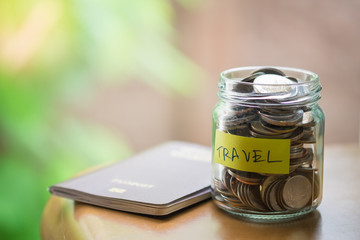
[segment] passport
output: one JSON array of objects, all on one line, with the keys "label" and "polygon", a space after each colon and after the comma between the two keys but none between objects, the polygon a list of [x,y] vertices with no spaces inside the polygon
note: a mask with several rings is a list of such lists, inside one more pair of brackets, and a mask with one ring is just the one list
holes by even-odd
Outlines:
[{"label": "passport", "polygon": [[175,141],[170,141],[154,147],[127,159],[97,170],[54,185],[49,188],[50,193],[77,201],[107,208],[123,211],[143,214],[160,216],[169,214],[204,200],[210,198],[211,194],[210,186],[211,178],[211,148],[209,147],[187,142]]}]

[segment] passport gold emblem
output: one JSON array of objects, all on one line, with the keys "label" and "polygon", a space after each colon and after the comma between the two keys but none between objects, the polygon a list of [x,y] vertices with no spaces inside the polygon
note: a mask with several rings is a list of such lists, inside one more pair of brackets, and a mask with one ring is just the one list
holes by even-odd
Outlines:
[{"label": "passport gold emblem", "polygon": [[117,193],[122,193],[126,192],[126,189],[123,189],[114,187],[112,188],[111,188],[107,191]]}]

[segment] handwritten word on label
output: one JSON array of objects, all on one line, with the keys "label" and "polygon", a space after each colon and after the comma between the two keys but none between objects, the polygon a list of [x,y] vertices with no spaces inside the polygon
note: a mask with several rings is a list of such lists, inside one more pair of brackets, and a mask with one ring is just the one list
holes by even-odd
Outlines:
[{"label": "handwritten word on label", "polygon": [[215,139],[215,143],[213,151],[213,157],[215,162],[234,169],[251,172],[261,173],[284,174],[289,174],[290,148],[290,139],[269,139],[253,138],[234,135],[216,130]]}]

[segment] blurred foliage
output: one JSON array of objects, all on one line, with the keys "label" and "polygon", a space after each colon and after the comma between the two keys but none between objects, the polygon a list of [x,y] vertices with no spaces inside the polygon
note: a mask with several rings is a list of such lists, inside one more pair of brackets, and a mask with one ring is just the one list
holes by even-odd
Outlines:
[{"label": "blurred foliage", "polygon": [[[134,79],[143,81],[166,94],[175,93],[186,95],[193,93],[201,77],[199,69],[175,47],[176,33],[172,25],[174,14],[171,2],[163,0],[108,0],[102,1],[72,0],[0,0],[0,239],[38,239],[42,209],[49,195],[46,189],[50,185],[68,178],[76,172],[92,165],[122,159],[132,154],[131,148],[125,139],[111,134],[110,130],[90,122],[81,121],[66,113],[64,109],[92,91],[100,84],[117,84]],[[190,6],[190,1],[181,0],[181,5]]]}]

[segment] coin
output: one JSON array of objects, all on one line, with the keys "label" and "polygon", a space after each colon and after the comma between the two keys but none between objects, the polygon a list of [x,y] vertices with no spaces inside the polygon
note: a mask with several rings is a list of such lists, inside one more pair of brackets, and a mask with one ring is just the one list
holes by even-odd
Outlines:
[{"label": "coin", "polygon": [[225,115],[224,116],[222,120],[223,121],[225,125],[230,126],[235,126],[239,124],[242,124],[251,120],[255,118],[256,116],[255,114],[251,114],[235,115],[232,113]]},{"label": "coin", "polygon": [[236,105],[234,106],[229,107],[229,112],[231,112],[236,115],[250,114],[251,112],[255,112],[255,110],[253,108],[241,106]]},{"label": "coin", "polygon": [[303,137],[304,134],[303,129],[304,128],[298,127],[293,133],[292,131],[292,135],[288,138],[290,138],[291,142],[292,143],[296,142]]},{"label": "coin", "polygon": [[297,210],[302,208],[305,207],[310,200],[312,195],[311,187],[311,183],[310,182],[305,176],[299,175],[294,175],[296,176],[289,177],[285,182],[282,192],[282,199],[284,203],[286,208],[290,210]]},{"label": "coin", "polygon": [[220,194],[221,198],[228,197],[233,197],[233,195],[223,184],[221,180],[214,178],[216,179],[213,179],[215,190],[214,188],[215,192],[216,192]]},{"label": "coin", "polygon": [[270,135],[268,136],[274,135],[278,135],[279,133],[269,130],[272,128],[268,129],[259,121],[254,121],[250,123],[251,129],[256,132],[263,135]]},{"label": "coin", "polygon": [[261,117],[264,117],[276,120],[289,120],[299,115],[300,113],[302,116],[303,112],[301,109],[292,110],[288,110],[284,111],[283,109],[272,109],[272,111],[268,110],[270,109],[264,110],[262,109],[259,111],[258,112]]},{"label": "coin", "polygon": [[283,108],[278,107],[274,108],[276,107],[270,108],[272,107],[262,107],[262,108],[258,110],[258,112],[259,114],[264,113],[268,113],[272,115],[286,115],[291,114],[295,111],[294,110],[287,108],[281,107]]},{"label": "coin", "polygon": [[285,115],[280,116],[265,114],[264,113],[260,114],[262,120],[266,122],[267,123],[277,126],[293,126],[297,124],[302,121],[303,113],[303,112],[301,109],[290,115]]},{"label": "coin", "polygon": [[313,150],[310,148],[304,148],[303,155],[297,158],[294,158],[296,157],[290,159],[290,164],[295,165],[299,165],[307,163],[310,164],[313,158]]},{"label": "coin", "polygon": [[296,130],[297,126],[278,126],[272,125],[263,121],[264,120],[260,120],[260,122],[264,128],[272,132],[279,134],[284,133],[288,133],[293,131]]},{"label": "coin", "polygon": [[266,200],[268,208],[272,210],[273,211],[281,211],[285,209],[282,207],[278,198],[282,183],[284,183],[281,181],[276,181],[270,185],[269,188]]},{"label": "coin", "polygon": [[266,202],[266,196],[268,189],[268,188],[272,183],[280,180],[284,178],[281,176],[275,176],[273,175],[271,176],[266,177],[262,184],[260,186],[260,195],[263,202]]},{"label": "coin", "polygon": [[312,199],[316,199],[319,197],[320,193],[320,178],[318,173],[318,169],[310,167],[300,167],[295,171],[299,174],[301,174],[308,178],[308,179],[312,184],[313,191],[312,192]]},{"label": "coin", "polygon": [[255,72],[253,73],[249,76],[242,79],[242,82],[254,83],[252,82],[256,79],[255,78],[261,75],[266,74],[262,72]]},{"label": "coin", "polygon": [[306,152],[307,151],[303,148],[301,148],[299,149],[294,151],[290,151],[290,159],[300,158],[305,156]]},{"label": "coin", "polygon": [[241,182],[240,182],[237,184],[236,195],[243,204],[246,204],[246,194],[244,188],[245,190],[245,184]]},{"label": "coin", "polygon": [[258,185],[260,184],[262,180],[262,176],[256,173],[240,171],[238,170],[228,169],[228,173],[239,181],[246,184],[251,185]]},{"label": "coin", "polygon": [[254,131],[250,129],[250,131],[249,131],[251,136],[258,138],[271,139],[286,139],[290,137],[293,133],[293,132],[279,134],[275,135],[271,135],[261,134]]},{"label": "coin", "polygon": [[283,76],[274,74],[264,74],[259,76],[254,79],[254,91],[258,93],[273,93],[286,92],[290,92],[292,87],[289,85],[294,83],[293,81]]},{"label": "coin", "polygon": [[298,82],[298,79],[294,77],[286,76],[288,79],[296,83]]},{"label": "coin", "polygon": [[310,111],[305,111],[303,114],[303,118],[301,123],[299,125],[303,126],[304,127],[311,127],[315,126],[315,122],[312,116],[312,112]]},{"label": "coin", "polygon": [[232,176],[228,173],[227,169],[228,168],[224,169],[222,178],[222,182],[224,186],[225,186],[227,190],[231,192],[231,186]]},{"label": "coin", "polygon": [[249,125],[245,123],[245,124],[238,125],[238,126],[230,130],[228,130],[228,132],[235,135],[244,136],[250,136],[250,129]]},{"label": "coin", "polygon": [[303,147],[303,143],[294,143],[292,144],[291,144],[290,148],[291,150],[302,149]]},{"label": "coin", "polygon": [[307,144],[316,143],[316,139],[314,135],[314,133],[307,133],[305,132],[303,136],[302,135],[302,139],[301,137],[298,142],[305,144]]},{"label": "coin", "polygon": [[254,91],[253,84],[252,84],[255,78],[258,76],[264,74],[259,72],[260,73],[255,73],[245,78],[241,79],[241,80],[236,86],[233,90],[233,91],[241,93],[250,93]]},{"label": "coin", "polygon": [[254,209],[261,211],[266,211],[267,209],[264,204],[260,199],[259,187],[258,186],[250,185],[246,185],[247,187],[247,192],[246,197],[247,195],[248,206],[252,207]]}]

